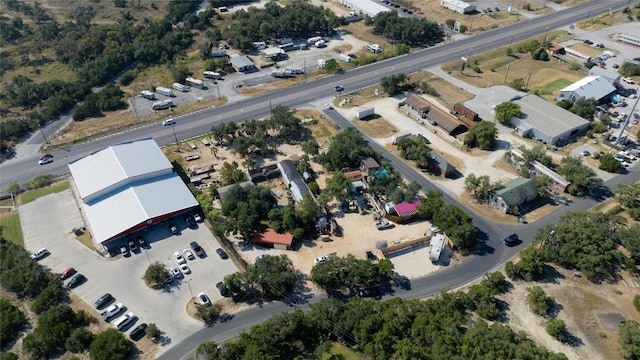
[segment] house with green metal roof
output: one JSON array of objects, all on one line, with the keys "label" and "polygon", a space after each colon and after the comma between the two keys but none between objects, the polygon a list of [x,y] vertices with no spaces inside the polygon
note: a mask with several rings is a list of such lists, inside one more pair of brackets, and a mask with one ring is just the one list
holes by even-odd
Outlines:
[{"label": "house with green metal roof", "polygon": [[519,178],[509,182],[504,185],[504,188],[495,191],[490,201],[499,209],[505,213],[514,207],[518,207],[525,203],[533,200],[537,197],[538,193],[536,185],[533,179],[523,178]]}]

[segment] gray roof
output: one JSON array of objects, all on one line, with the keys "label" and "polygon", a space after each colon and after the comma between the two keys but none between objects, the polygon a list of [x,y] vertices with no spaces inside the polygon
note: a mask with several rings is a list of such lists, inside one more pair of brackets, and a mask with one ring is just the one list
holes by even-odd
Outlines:
[{"label": "gray roof", "polygon": [[613,83],[621,77],[619,73],[605,69],[601,68],[598,66],[593,66],[589,71],[589,76],[599,76],[604,78],[610,82],[611,83]]},{"label": "gray roof", "polygon": [[533,179],[523,178],[518,178],[505,184],[503,189],[497,190],[495,192],[496,196],[501,198],[507,206],[515,206],[537,198],[537,188]]},{"label": "gray roof", "polygon": [[171,173],[173,168],[171,164],[153,139],[149,138],[141,140],[114,145],[95,152],[69,163],[69,168],[81,198],[85,200],[92,195],[112,190],[116,187],[126,186],[131,182],[160,173]]},{"label": "gray roof", "polygon": [[281,161],[278,165],[278,166],[281,170],[282,175],[285,179],[286,182],[289,182],[297,178],[302,178],[300,173],[298,172],[296,167],[293,161],[288,159]]},{"label": "gray roof", "polygon": [[304,180],[302,176],[298,171],[293,161],[287,159],[282,161],[278,163],[278,166],[281,170],[282,175],[285,181],[293,194],[294,198],[298,202],[302,200],[305,194],[310,195],[315,202],[315,197]]},{"label": "gray roof", "polygon": [[230,59],[233,66],[237,68],[242,68],[254,66],[254,65],[250,58],[246,55],[239,55],[235,54],[230,56]]},{"label": "gray roof", "polygon": [[522,114],[522,120],[552,137],[558,136],[589,123],[587,120],[573,113],[543,99],[535,95],[531,94],[522,97],[518,100],[513,101],[520,106]]},{"label": "gray roof", "polygon": [[614,86],[610,84],[607,80],[599,76],[588,76],[560,90],[560,94],[567,93],[573,93],[575,96],[575,100],[583,97],[587,99],[592,98],[599,100],[614,92],[616,90]]}]

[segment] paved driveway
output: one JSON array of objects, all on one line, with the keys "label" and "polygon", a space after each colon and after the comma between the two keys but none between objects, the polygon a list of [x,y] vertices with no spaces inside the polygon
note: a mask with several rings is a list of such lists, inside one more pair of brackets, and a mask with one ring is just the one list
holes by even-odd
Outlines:
[{"label": "paved driveway", "polygon": [[[221,260],[215,252],[219,246],[216,240],[202,223],[197,229],[186,228],[181,216],[174,222],[181,230],[180,234],[175,236],[171,235],[166,225],[159,226],[150,229],[144,234],[149,246],[146,250],[134,252],[128,257],[105,258],[76,241],[72,235],[72,228],[84,226],[79,210],[70,190],[59,193],[50,195],[38,199],[19,208],[21,224],[25,240],[25,247],[29,252],[45,246],[52,253],[39,262],[57,273],[69,267],[74,267],[89,280],[72,291],[90,305],[105,292],[109,292],[139,317],[138,322],[156,323],[171,341],[167,345],[179,342],[203,327],[204,325],[188,316],[185,310],[187,302],[192,296],[205,290],[214,302],[221,298],[214,285],[228,274],[238,271],[232,260]],[[153,290],[144,285],[142,277],[150,262],[159,261],[170,267],[177,266],[172,253],[189,247],[190,241],[198,241],[208,255],[188,262],[192,273],[162,290]]]}]

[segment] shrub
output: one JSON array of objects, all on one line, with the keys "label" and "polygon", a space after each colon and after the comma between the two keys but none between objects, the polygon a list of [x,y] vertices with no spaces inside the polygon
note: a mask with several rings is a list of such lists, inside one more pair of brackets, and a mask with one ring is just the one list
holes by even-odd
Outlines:
[{"label": "shrub", "polygon": [[65,349],[69,351],[74,353],[78,353],[83,352],[89,349],[89,347],[93,340],[94,336],[92,332],[85,328],[76,328],[66,340],[65,343]]},{"label": "shrub", "polygon": [[14,306],[8,301],[4,299],[0,299],[0,344],[7,344],[13,341],[18,337],[19,333],[27,322],[25,315],[18,308]]},{"label": "shrub", "polygon": [[634,297],[633,303],[636,310],[640,312],[640,294],[636,294]]},{"label": "shrub", "polygon": [[166,266],[162,263],[156,261],[148,267],[146,271],[143,278],[148,286],[154,289],[160,289],[164,286],[164,282],[168,274],[168,270]]},{"label": "shrub", "polygon": [[546,324],[546,329],[547,333],[556,339],[560,341],[566,340],[566,336],[567,330],[566,325],[564,321],[559,319],[549,319]]},{"label": "shrub", "polygon": [[129,358],[130,347],[130,343],[118,329],[109,329],[96,335],[90,346],[90,356],[92,360],[124,360]]},{"label": "shrub", "polygon": [[535,313],[541,316],[547,316],[555,302],[553,298],[547,296],[543,289],[539,286],[535,286],[527,289],[527,297],[529,304],[534,312]]},{"label": "shrub", "polygon": [[155,323],[150,323],[146,329],[147,334],[153,342],[157,343],[160,339],[162,333],[159,329]]},{"label": "shrub", "polygon": [[205,305],[197,304],[196,307],[197,313],[202,320],[206,322],[210,322],[213,321],[219,317],[222,309],[219,304],[213,304]]}]

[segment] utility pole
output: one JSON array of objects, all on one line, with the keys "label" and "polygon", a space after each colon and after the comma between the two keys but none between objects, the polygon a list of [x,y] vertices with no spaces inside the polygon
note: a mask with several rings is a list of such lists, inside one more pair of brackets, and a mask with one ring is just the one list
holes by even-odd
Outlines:
[{"label": "utility pole", "polygon": [[510,66],[510,64],[507,64],[507,65],[505,76],[504,81],[505,85],[507,83],[507,79]]},{"label": "utility pole", "polygon": [[192,279],[189,279],[187,282],[189,287],[191,298],[194,302],[195,303],[194,297],[190,283]]},{"label": "utility pole", "polygon": [[40,129],[41,133],[44,139],[45,144],[48,145],[49,145],[46,137],[43,131],[42,125],[41,124]]},{"label": "utility pole", "polygon": [[531,76],[531,72],[529,72],[527,80],[527,84],[526,85],[525,90],[528,90],[529,88],[529,84]]},{"label": "utility pole", "polygon": [[172,129],[173,129],[174,136],[176,143],[176,148],[179,149],[180,147],[179,143],[175,129],[175,120],[172,125]]}]

